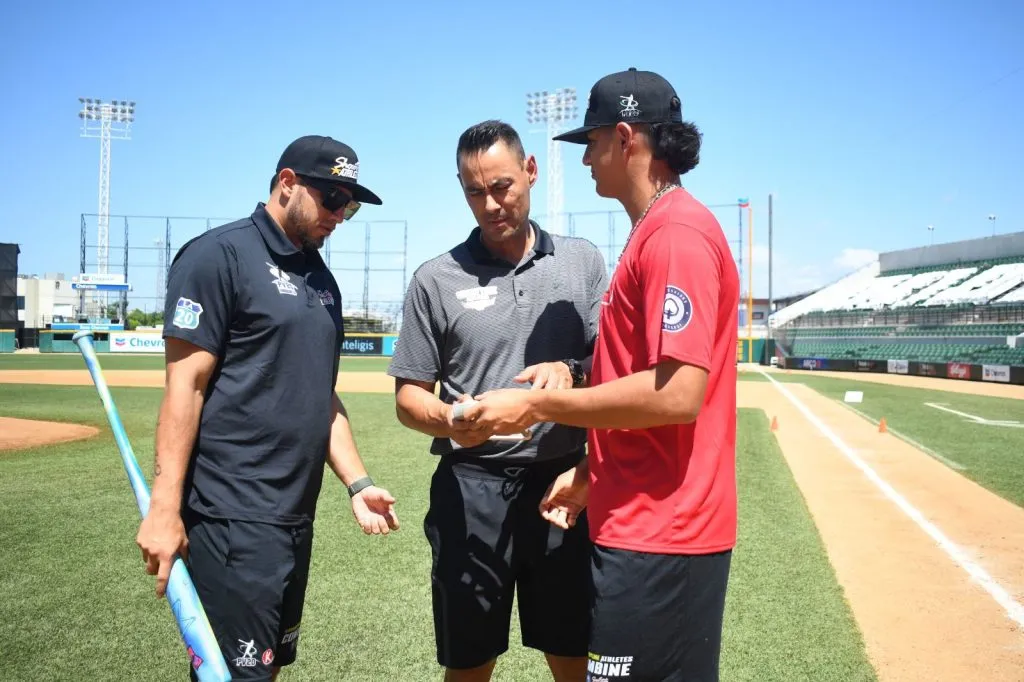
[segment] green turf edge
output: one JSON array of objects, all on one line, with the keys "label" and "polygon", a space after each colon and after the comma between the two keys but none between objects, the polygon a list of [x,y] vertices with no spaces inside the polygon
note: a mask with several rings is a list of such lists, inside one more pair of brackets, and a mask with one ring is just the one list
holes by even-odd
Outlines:
[{"label": "green turf edge", "polygon": [[877,679],[866,655],[862,639],[809,512],[762,410],[739,409],[737,480],[739,495],[739,534],[727,602],[722,663],[722,680],[785,681],[805,680],[846,682]]}]

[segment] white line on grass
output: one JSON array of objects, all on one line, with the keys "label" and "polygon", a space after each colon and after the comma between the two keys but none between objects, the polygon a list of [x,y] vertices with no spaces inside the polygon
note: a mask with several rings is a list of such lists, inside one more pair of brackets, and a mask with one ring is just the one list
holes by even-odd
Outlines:
[{"label": "white line on grass", "polygon": [[[968,468],[940,454],[896,430],[891,427],[887,427],[888,432],[907,443],[950,467],[959,471],[964,471]],[[873,424],[878,425],[879,421],[852,406],[840,400],[836,399],[837,403],[854,412],[861,417]]]},{"label": "white line on grass", "polygon": [[1018,421],[1006,420],[991,420],[953,409],[940,404],[927,402],[924,405],[963,417],[978,424],[986,425],[1003,426],[1020,428],[1024,428],[1024,425]]},{"label": "white line on grass", "polygon": [[961,548],[944,535],[940,529],[925,518],[921,512],[911,504],[874,470],[782,384],[762,371],[765,377],[829,440],[856,466],[902,511],[939,545],[938,546],[995,600],[1002,607],[1006,610],[1008,617],[1020,626],[1024,628],[1024,607],[1019,603],[980,566],[972,561]]}]

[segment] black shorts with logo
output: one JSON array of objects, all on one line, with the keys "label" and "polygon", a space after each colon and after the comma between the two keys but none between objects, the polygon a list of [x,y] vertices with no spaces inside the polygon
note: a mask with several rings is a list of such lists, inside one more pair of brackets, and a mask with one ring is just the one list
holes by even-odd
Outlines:
[{"label": "black shorts with logo", "polygon": [[[313,525],[289,527],[263,523],[216,519],[187,512],[183,515],[189,542],[187,564],[198,594],[221,648],[233,680],[270,680],[273,668],[295,662],[312,546]],[[197,680],[194,669],[190,678]]]},{"label": "black shorts with logo", "polygon": [[575,466],[582,457],[582,451],[570,457],[523,466],[450,455],[442,456],[431,483],[429,508],[423,526],[432,551],[432,599],[438,664],[448,668],[469,668],[481,665],[507,651],[513,598],[517,589],[522,645],[558,656],[586,657],[589,626],[589,541],[586,514],[580,514],[576,526],[564,532],[541,517],[539,504],[549,485],[559,474]]},{"label": "black shorts with logo", "polygon": [[587,682],[714,682],[718,680],[722,625],[731,556],[731,551],[702,555],[675,555],[646,553],[596,546],[592,550],[593,601],[591,610],[592,624]]}]

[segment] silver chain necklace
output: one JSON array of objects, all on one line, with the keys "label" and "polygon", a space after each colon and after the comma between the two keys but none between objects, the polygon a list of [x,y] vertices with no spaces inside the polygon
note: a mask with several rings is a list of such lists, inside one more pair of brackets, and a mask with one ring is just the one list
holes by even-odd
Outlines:
[{"label": "silver chain necklace", "polygon": [[619,257],[620,261],[637,227],[642,221],[654,204],[663,196],[669,192],[680,187],[680,185],[675,183],[670,183],[657,192],[631,228]]}]

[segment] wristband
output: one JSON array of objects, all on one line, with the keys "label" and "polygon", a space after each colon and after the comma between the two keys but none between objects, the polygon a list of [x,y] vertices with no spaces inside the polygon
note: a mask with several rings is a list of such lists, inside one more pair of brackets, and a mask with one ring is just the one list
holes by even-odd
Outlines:
[{"label": "wristband", "polygon": [[350,485],[347,488],[350,498],[354,496],[366,488],[375,485],[372,479],[367,475],[355,481]]}]

